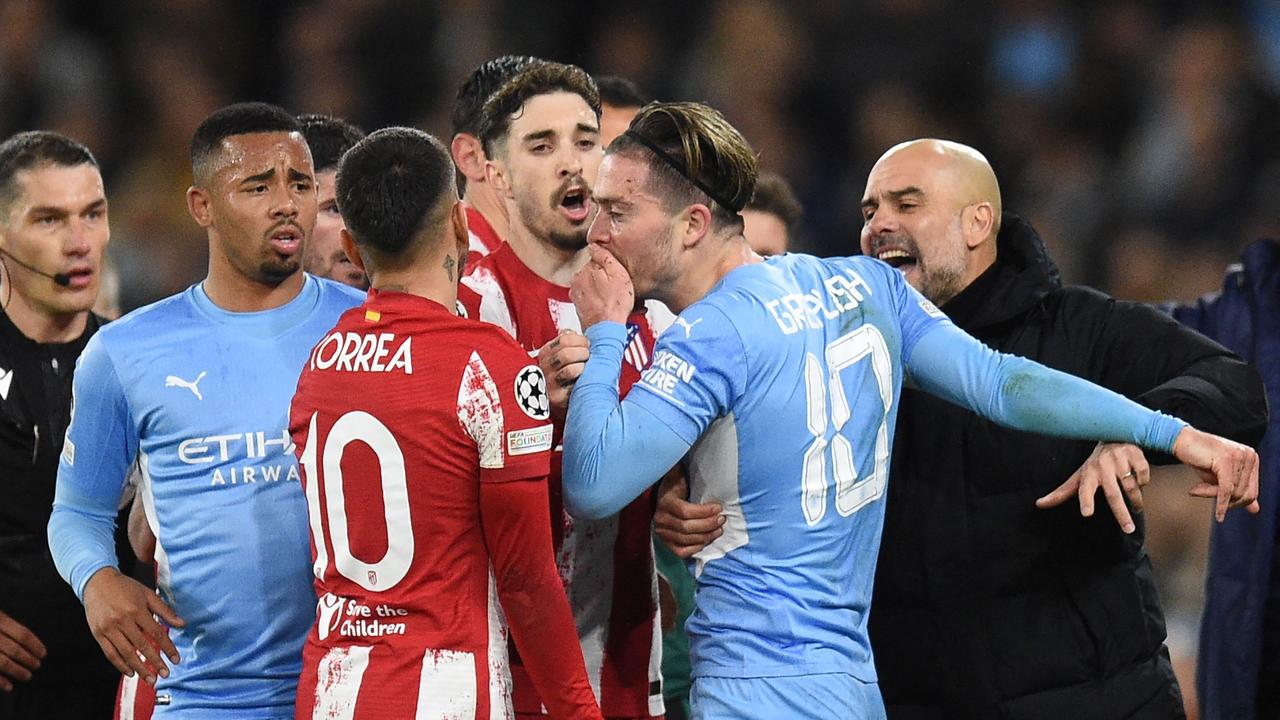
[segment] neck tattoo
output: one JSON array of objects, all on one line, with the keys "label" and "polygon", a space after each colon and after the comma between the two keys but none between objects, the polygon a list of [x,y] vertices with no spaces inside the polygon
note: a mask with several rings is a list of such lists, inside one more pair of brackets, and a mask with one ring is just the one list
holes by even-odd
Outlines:
[{"label": "neck tattoo", "polygon": [[447,255],[443,263],[443,266],[446,270],[448,277],[451,282],[454,281],[454,270],[456,263],[455,259],[451,255]]}]

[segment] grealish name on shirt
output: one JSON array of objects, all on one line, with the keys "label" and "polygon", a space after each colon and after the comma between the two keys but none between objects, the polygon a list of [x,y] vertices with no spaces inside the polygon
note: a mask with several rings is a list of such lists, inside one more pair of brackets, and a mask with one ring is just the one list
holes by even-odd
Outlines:
[{"label": "grealish name on shirt", "polygon": [[333,332],[322,340],[312,352],[309,363],[310,370],[330,370],[352,372],[391,372],[400,370],[407,374],[413,374],[412,349],[412,336],[400,340],[392,333],[367,334],[352,332]]},{"label": "grealish name on shirt", "polygon": [[855,271],[846,270],[843,275],[834,275],[824,280],[825,300],[816,288],[805,294],[789,294],[765,304],[782,332],[788,335],[804,330],[822,330],[824,326],[823,319],[832,319],[845,312],[855,310],[873,290]]}]

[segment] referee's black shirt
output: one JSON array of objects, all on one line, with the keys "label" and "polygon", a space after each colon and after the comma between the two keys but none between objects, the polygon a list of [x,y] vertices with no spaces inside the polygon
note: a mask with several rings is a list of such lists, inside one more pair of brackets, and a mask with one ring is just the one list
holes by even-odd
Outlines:
[{"label": "referee's black shirt", "polygon": [[0,311],[0,609],[31,629],[46,645],[59,643],[69,631],[79,635],[83,630],[69,627],[67,614],[84,615],[70,587],[57,575],[48,547],[46,531],[52,507],[59,458],[71,415],[72,378],[77,358],[103,321],[91,314],[81,336],[67,343],[37,343],[26,336]]}]

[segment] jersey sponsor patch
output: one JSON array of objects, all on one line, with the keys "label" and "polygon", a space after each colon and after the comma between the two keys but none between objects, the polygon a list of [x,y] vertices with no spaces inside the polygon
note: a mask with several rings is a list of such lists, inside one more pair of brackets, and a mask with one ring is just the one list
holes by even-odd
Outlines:
[{"label": "jersey sponsor patch", "polygon": [[364,639],[406,634],[406,620],[410,611],[388,603],[373,603],[327,593],[319,599],[317,607],[317,638],[322,641],[331,635],[335,637]]},{"label": "jersey sponsor patch", "polygon": [[684,403],[675,397],[678,385],[691,383],[697,371],[696,366],[668,350],[659,350],[655,355],[651,364],[641,375],[641,384],[683,407]]},{"label": "jersey sponsor patch", "polygon": [[62,459],[66,462],[68,466],[74,466],[75,460],[75,445],[68,436],[64,440],[64,445],[62,453]]},{"label": "jersey sponsor patch", "polygon": [[922,298],[919,302],[919,305],[926,314],[937,319],[947,319],[946,315],[930,301]]},{"label": "jersey sponsor patch", "polygon": [[549,424],[541,427],[512,431],[507,434],[507,451],[509,455],[514,456],[534,453],[551,449],[553,433],[553,426]]},{"label": "jersey sponsor patch", "polygon": [[538,366],[530,365],[521,370],[517,375],[515,382],[515,391],[518,404],[524,413],[530,417],[539,420],[544,420],[550,418],[550,407],[545,378]]}]

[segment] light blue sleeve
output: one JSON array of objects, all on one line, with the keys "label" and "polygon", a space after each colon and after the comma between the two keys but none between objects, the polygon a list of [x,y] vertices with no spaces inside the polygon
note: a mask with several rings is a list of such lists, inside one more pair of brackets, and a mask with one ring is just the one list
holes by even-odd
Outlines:
[{"label": "light blue sleeve", "polygon": [[604,518],[616,513],[651,486],[686,454],[691,444],[660,418],[634,401],[631,396],[619,403],[618,386],[624,350],[628,339],[626,327],[618,323],[601,322],[585,331],[590,343],[590,357],[573,390],[565,429],[562,479],[565,507],[573,517],[591,519]]},{"label": "light blue sleeve", "polygon": [[995,422],[1014,429],[1065,438],[1134,443],[1148,449],[1171,453],[1175,439],[1186,423],[1174,417],[1144,407],[1116,393],[1082,379],[1017,356],[998,353],[950,323],[937,324],[918,338],[905,364],[919,388],[975,412]]},{"label": "light blue sleeve", "polygon": [[137,452],[136,433],[119,377],[99,334],[92,339],[79,359],[74,380],[72,420],[59,464],[54,505],[48,528],[49,544],[57,569],[83,602],[84,586],[92,575],[104,567],[117,567],[114,538],[115,521],[129,468]]},{"label": "light blue sleeve", "polygon": [[904,360],[911,355],[917,342],[924,336],[940,325],[954,326],[951,320],[927,298],[911,286],[900,272],[879,261],[874,261],[871,266],[881,273],[889,286],[895,308],[901,336],[901,344],[900,355]]}]

